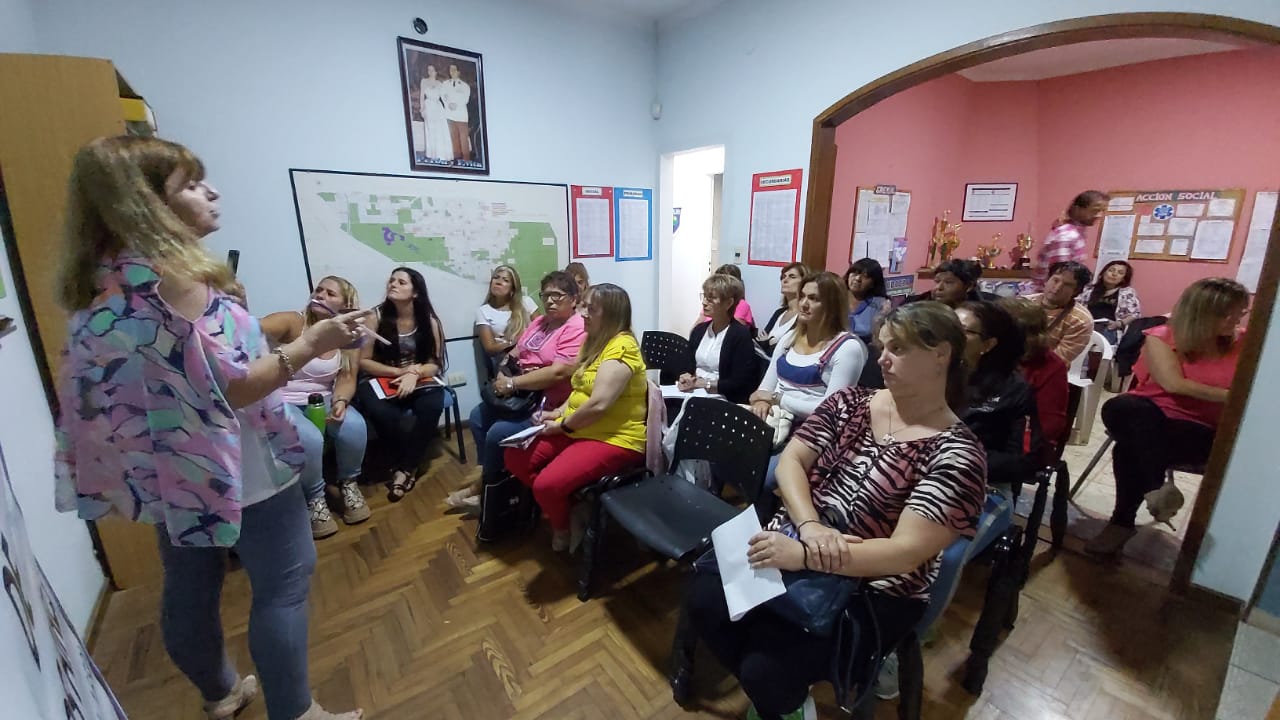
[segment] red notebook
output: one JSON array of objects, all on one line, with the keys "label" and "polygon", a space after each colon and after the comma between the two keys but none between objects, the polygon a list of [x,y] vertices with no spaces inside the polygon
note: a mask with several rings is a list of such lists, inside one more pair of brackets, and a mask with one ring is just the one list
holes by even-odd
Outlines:
[{"label": "red notebook", "polygon": [[[392,383],[395,378],[383,377],[369,378],[369,384],[380,399],[384,399],[396,397],[398,393],[397,386]],[[443,387],[443,384],[438,377],[433,377],[419,383],[414,392],[432,388]]]}]

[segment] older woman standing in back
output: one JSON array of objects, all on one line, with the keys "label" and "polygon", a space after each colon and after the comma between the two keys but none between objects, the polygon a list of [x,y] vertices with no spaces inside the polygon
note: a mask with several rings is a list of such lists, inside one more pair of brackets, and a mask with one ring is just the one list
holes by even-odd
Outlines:
[{"label": "older woman standing in back", "polygon": [[253,595],[249,623],[249,649],[261,675],[269,720],[359,720],[360,711],[335,715],[324,710],[310,697],[307,666],[307,599],[316,556],[299,479],[303,451],[278,391],[304,364],[360,338],[363,312],[347,313],[312,324],[296,339],[269,352],[259,325],[228,293],[236,284],[227,266],[211,257],[201,239],[219,228],[218,194],[205,180],[203,163],[185,147],[155,138],[115,137],[93,140],[76,154],[69,185],[67,263],[63,271],[62,301],[73,313],[57,386],[62,412],[57,431],[56,498],[58,508],[92,521],[113,514],[155,525],[164,576],[161,623],[165,647],[174,663],[200,691],[209,720],[229,720],[257,695],[257,679],[239,676],[226,653],[219,612],[228,549],[234,547],[248,574]]},{"label": "older woman standing in back", "polygon": [[508,448],[505,455],[507,467],[522,483],[531,487],[535,498],[551,526],[553,551],[568,550],[572,492],[603,477],[643,463],[646,438],[647,392],[646,369],[631,324],[631,304],[626,291],[616,285],[604,283],[590,287],[584,308],[587,335],[580,352],[572,378],[572,392],[561,406],[539,417],[543,430],[528,449]]}]

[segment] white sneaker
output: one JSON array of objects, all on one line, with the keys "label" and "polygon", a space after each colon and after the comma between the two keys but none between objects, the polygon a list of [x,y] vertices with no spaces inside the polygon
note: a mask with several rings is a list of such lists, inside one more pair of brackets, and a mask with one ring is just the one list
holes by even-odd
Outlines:
[{"label": "white sneaker", "polygon": [[363,716],[363,710],[357,710],[341,713],[332,713],[326,710],[313,700],[309,709],[296,720],[362,720]]},{"label": "white sneaker", "polygon": [[337,533],[339,529],[331,514],[324,496],[307,502],[310,513],[310,521],[314,539],[326,538]]},{"label": "white sneaker", "polygon": [[343,521],[348,524],[354,524],[365,521],[370,517],[371,513],[363,494],[355,480],[347,480],[340,485],[343,505]]},{"label": "white sneaker", "polygon": [[874,691],[877,698],[884,700],[889,700],[898,697],[900,693],[899,686],[899,662],[895,651],[885,657],[875,684]]}]

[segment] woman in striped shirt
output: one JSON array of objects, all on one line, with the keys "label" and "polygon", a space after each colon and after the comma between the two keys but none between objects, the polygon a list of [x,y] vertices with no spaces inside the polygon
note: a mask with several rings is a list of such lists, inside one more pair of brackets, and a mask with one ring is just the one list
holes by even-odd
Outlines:
[{"label": "woman in striped shirt", "polygon": [[[882,653],[895,645],[923,614],[942,550],[959,537],[973,535],[985,494],[986,457],[978,440],[955,413],[965,405],[964,331],[953,311],[938,302],[922,302],[897,308],[887,316],[879,332],[886,389],[845,388],[831,395],[801,426],[784,451],[776,472],[784,507],[744,549],[753,567],[796,571],[807,569],[863,578],[880,628]],[[707,572],[696,575],[689,599],[689,614],[699,634],[726,668],[736,675],[762,718],[780,718],[803,706],[811,684],[829,679],[833,640],[805,632],[766,608],[757,608],[735,623],[730,621],[719,576]]]}]

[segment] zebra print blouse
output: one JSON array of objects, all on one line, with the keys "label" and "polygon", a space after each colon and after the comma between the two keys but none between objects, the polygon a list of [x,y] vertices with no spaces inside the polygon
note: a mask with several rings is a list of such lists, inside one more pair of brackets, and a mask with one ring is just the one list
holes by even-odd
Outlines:
[{"label": "zebra print blouse", "polygon": [[[879,445],[871,430],[870,400],[876,391],[853,386],[832,394],[798,429],[794,436],[819,454],[810,472],[811,498],[825,524],[863,538],[890,538],[903,511],[908,508],[924,518],[972,538],[985,497],[986,457],[979,440],[961,421],[928,438]],[[907,574],[872,579],[869,585],[891,596],[925,599],[938,571],[939,558],[934,558]],[[798,536],[784,508],[770,521],[768,529]]]}]

